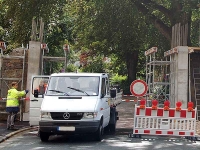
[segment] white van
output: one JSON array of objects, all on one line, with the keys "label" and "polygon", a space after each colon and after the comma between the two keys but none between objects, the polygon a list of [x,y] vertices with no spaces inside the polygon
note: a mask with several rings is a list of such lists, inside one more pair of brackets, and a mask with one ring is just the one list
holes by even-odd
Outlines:
[{"label": "white van", "polygon": [[[48,141],[50,135],[59,134],[68,134],[72,133],[75,134],[88,133],[92,133],[97,140],[101,140],[103,133],[105,127],[109,127],[111,131],[114,131],[116,127],[117,116],[118,114],[115,107],[110,108],[109,100],[111,97],[116,97],[116,92],[112,92],[112,94],[110,94],[109,82],[108,75],[103,73],[55,73],[50,76],[48,84],[41,107],[41,114],[39,124],[39,134],[42,141]],[[39,97],[37,88],[34,92],[34,97]]]}]

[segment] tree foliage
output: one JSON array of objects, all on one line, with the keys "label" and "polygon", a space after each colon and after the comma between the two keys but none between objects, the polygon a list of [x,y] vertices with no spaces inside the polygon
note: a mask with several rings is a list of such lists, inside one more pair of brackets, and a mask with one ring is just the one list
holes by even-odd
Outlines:
[{"label": "tree foliage", "polygon": [[2,20],[2,26],[6,32],[6,34],[2,38],[10,43],[18,43],[20,46],[23,42],[23,44],[27,44],[29,42],[31,34],[32,23],[32,19],[35,18],[39,18],[37,19],[43,18],[45,22],[45,26],[48,27],[47,25],[52,22],[57,22],[60,15],[60,12],[62,12],[62,5],[64,4],[64,0],[58,0],[60,1],[52,0],[47,0],[43,1],[39,0],[1,0],[0,7],[4,14],[4,16]]},{"label": "tree foliage", "polygon": [[[138,77],[145,77],[145,60],[144,51],[154,46],[158,46],[159,54],[163,56],[163,51],[170,49],[171,35],[171,30],[172,26],[179,22],[184,23],[189,23],[189,31],[191,31],[190,37],[188,43],[197,46],[199,33],[197,31],[199,28],[199,10],[197,6],[199,0],[111,0],[41,0],[0,0],[0,38],[8,42],[9,46],[14,48],[22,44],[27,44],[30,39],[32,18],[36,18],[38,21],[42,17],[45,23],[44,42],[48,43],[48,46],[50,50],[49,56],[64,56],[63,47],[62,49],[63,44],[69,44],[71,48],[70,53],[68,53],[68,64],[73,64],[79,60],[79,55],[86,53],[88,54],[88,66],[84,66],[80,67],[80,70],[85,71],[101,72],[105,71],[113,74],[128,75],[128,84]],[[63,68],[63,64],[57,63],[51,64],[47,62],[47,74],[52,73],[52,71],[59,71],[60,68]],[[104,63],[103,60],[106,57],[111,57],[111,63]],[[68,70],[74,70],[78,67],[69,66]]]},{"label": "tree foliage", "polygon": [[[189,32],[191,28],[192,18],[193,12],[197,12],[198,11],[198,7],[197,6],[199,2],[198,0],[139,0],[141,1],[136,0],[132,0],[132,1],[140,12],[142,12],[148,19],[159,31],[159,32],[163,34],[169,42],[171,41],[172,37],[172,26],[173,26],[177,23],[181,23],[183,24],[188,23],[189,27]],[[188,41],[188,45],[191,45],[190,36],[190,32],[189,34]]]},{"label": "tree foliage", "polygon": [[138,56],[138,52],[144,48],[143,41],[146,36],[147,27],[145,23],[144,24],[144,19],[141,15],[134,7],[130,0],[126,0],[122,3],[117,0],[105,1],[103,0],[99,1],[95,1],[74,1],[73,5],[71,2],[70,12],[76,17],[76,25],[74,29],[74,33],[76,36],[77,46],[80,50],[90,52],[91,56],[96,55],[110,56],[114,56],[117,58],[115,62],[118,64],[126,64],[127,68],[123,68],[129,76],[130,82],[136,78]]}]

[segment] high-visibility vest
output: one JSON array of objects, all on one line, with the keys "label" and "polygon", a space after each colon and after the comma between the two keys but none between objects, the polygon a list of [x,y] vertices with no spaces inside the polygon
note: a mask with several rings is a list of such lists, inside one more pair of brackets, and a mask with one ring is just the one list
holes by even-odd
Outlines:
[{"label": "high-visibility vest", "polygon": [[20,98],[26,95],[26,94],[25,90],[21,91],[18,91],[14,88],[12,88],[8,90],[7,99],[6,103],[6,107],[18,107],[19,105],[19,98]]}]

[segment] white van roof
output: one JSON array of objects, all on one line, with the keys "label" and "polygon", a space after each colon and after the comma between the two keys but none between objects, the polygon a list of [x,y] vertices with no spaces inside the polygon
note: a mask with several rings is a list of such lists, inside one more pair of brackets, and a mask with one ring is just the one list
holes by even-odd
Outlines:
[{"label": "white van roof", "polygon": [[108,77],[108,74],[104,73],[75,73],[71,72],[69,73],[54,73],[50,75],[53,76],[104,76]]}]

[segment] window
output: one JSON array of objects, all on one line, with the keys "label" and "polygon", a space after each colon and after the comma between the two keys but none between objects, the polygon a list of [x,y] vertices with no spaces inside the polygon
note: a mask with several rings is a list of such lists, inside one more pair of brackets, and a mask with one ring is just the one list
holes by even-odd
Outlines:
[{"label": "window", "polygon": [[109,81],[107,77],[106,79],[106,86],[107,94],[111,93],[110,92],[109,85]]},{"label": "window", "polygon": [[102,82],[101,91],[101,95],[105,96],[106,94],[106,87],[105,78],[102,78]]},{"label": "window", "polygon": [[97,96],[99,93],[99,79],[101,79],[97,76],[52,76],[50,79],[48,88],[47,95],[59,95],[78,96],[85,96],[89,95],[92,96]]},{"label": "window", "polygon": [[32,89],[32,94],[34,94],[34,90],[38,90],[38,94],[41,95],[43,95],[45,93],[47,86],[49,78],[47,77],[37,77],[33,78],[32,88],[33,90]]}]

